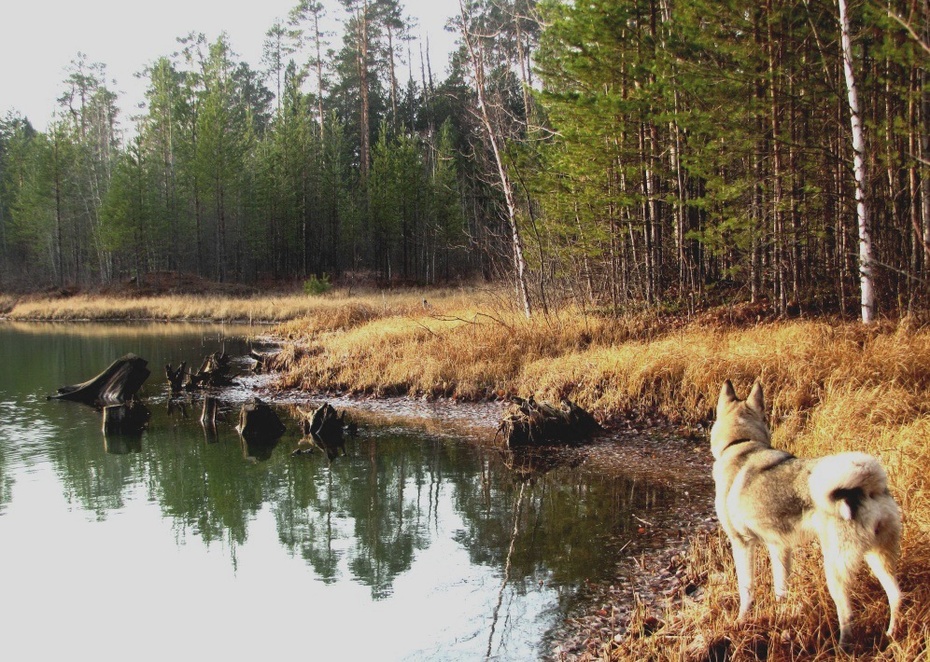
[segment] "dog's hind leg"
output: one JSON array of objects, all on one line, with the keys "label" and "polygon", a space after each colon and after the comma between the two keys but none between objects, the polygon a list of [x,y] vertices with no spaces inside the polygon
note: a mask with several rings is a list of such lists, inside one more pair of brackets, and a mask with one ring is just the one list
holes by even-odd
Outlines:
[{"label": "dog's hind leg", "polygon": [[868,566],[880,583],[887,595],[890,609],[890,617],[887,635],[892,636],[895,631],[901,600],[901,590],[894,576],[894,568],[895,564],[892,558],[880,551],[870,551],[865,554],[865,560]]},{"label": "dog's hind leg", "polygon": [[788,585],[788,579],[791,573],[792,557],[792,551],[790,547],[771,544],[767,546],[771,562],[774,590],[777,602],[787,597]]},{"label": "dog's hind leg", "polygon": [[837,612],[840,630],[840,647],[845,648],[848,644],[848,639],[852,623],[852,608],[848,590],[850,581],[849,570],[845,562],[839,555],[831,555],[827,548],[823,548],[825,571],[829,592],[834,601]]},{"label": "dog's hind leg", "polygon": [[738,583],[740,599],[739,620],[745,619],[752,603],[753,579],[754,545],[733,537],[731,544]]}]

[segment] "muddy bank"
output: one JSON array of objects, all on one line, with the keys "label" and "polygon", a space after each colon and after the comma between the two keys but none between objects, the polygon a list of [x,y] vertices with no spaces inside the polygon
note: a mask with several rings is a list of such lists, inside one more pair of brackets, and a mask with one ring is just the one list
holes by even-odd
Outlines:
[{"label": "muddy bank", "polygon": [[[632,618],[638,625],[644,619],[657,625],[678,600],[700,599],[701,590],[696,580],[688,576],[684,560],[689,544],[702,533],[717,528],[713,512],[713,485],[710,472],[711,456],[705,440],[684,438],[671,426],[658,424],[648,428],[626,422],[614,422],[603,435],[581,446],[543,449],[552,461],[571,465],[596,475],[640,477],[680,493],[659,522],[653,518],[637,518],[637,538],[630,540],[611,539],[597,542],[615,547],[615,565],[608,581],[587,582],[574,608],[543,644],[550,660],[583,660],[601,658],[615,641],[626,636]],[[405,397],[360,397],[275,390],[271,377],[257,376],[246,379],[240,387],[243,398],[249,391],[276,405],[305,405],[326,401],[362,424],[381,427],[418,428],[432,435],[470,439],[479,444],[493,445],[504,405],[499,402],[459,402],[449,399],[416,399]]]},{"label": "muddy bank", "polygon": [[577,615],[569,617],[553,634],[549,649],[552,660],[589,660],[603,657],[614,642],[626,637],[633,620],[636,626],[657,627],[679,600],[700,599],[701,589],[696,579],[688,576],[685,558],[689,546],[701,533],[713,530],[717,525],[713,512],[713,484],[710,473],[711,456],[705,444],[684,439],[672,431],[657,428],[647,432],[642,430],[611,431],[591,444],[574,451],[583,455],[585,465],[597,472],[635,475],[664,483],[680,491],[685,498],[676,500],[661,522],[639,519],[639,539],[633,549],[641,548],[645,551],[618,548],[612,581],[587,585],[581,602],[584,606]]}]

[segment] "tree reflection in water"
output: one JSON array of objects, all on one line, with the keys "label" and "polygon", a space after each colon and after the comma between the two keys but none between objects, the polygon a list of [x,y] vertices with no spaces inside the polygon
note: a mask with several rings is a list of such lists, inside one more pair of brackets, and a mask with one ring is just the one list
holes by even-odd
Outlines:
[{"label": "tree reflection in water", "polygon": [[[32,465],[48,465],[69,508],[88,512],[98,523],[125,512],[153,511],[170,524],[179,548],[200,540],[208,548],[218,543],[235,570],[240,551],[256,533],[254,524],[267,521],[274,526],[278,548],[305,562],[308,574],[325,586],[347,583],[366,587],[372,604],[387,604],[404,579],[406,592],[440,603],[448,593],[467,603],[476,623],[467,631],[457,630],[450,636],[480,640],[477,652],[498,655],[505,631],[521,618],[544,618],[549,628],[560,616],[543,613],[548,609],[568,610],[583,583],[614,576],[617,550],[636,553],[639,525],[634,515],[658,523],[681,496],[635,476],[606,476],[586,469],[579,454],[514,455],[459,439],[367,425],[364,435],[346,440],[346,455],[329,458],[323,452],[292,456],[301,437],[297,424],[284,409],[278,412],[287,429],[277,443],[255,447],[242,441],[233,426],[243,399],[219,403],[215,425],[201,425],[199,395],[170,399],[167,384],[145,384],[142,394],[152,414],[140,437],[103,436],[99,411],[73,403],[45,401],[35,396],[107,362],[110,356],[131,351],[158,364],[195,359],[223,345],[233,355],[246,353],[247,345],[220,336],[209,342],[203,337],[170,340],[139,334],[119,334],[115,338],[35,332],[25,338],[0,328],[0,358],[21,366],[0,385],[0,430],[9,442],[0,446],[0,514],[15,497],[15,487]],[[441,650],[448,644],[436,636],[423,645]],[[266,551],[267,563],[282,563]],[[410,608],[430,613],[430,604]]]}]

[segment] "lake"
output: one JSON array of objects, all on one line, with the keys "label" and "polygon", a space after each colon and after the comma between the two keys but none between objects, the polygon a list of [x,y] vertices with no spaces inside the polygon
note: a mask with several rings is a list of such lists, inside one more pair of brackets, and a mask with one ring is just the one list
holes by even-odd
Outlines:
[{"label": "lake", "polygon": [[[637,535],[642,520],[661,521],[669,503],[683,497],[666,485],[631,476],[604,475],[571,461],[550,463],[536,472],[518,471],[510,455],[450,432],[400,424],[380,425],[358,412],[361,432],[347,441],[347,455],[329,461],[323,453],[293,456],[300,433],[288,407],[277,412],[288,429],[276,444],[249,448],[234,430],[236,411],[249,393],[249,379],[223,396],[227,417],[212,434],[199,425],[200,395],[170,399],[163,365],[183,361],[196,367],[204,356],[220,349],[235,357],[248,354],[250,328],[219,325],[149,324],[130,325],[0,323],[0,631],[5,659],[36,660],[85,654],[94,659],[218,659],[529,660],[547,656],[559,627],[578,610],[586,583],[608,581],[616,574],[619,553],[644,553]],[[60,386],[85,381],[128,351],[147,359],[152,374],[139,394],[152,415],[142,436],[103,435],[100,411],[77,403],[45,399]]]}]

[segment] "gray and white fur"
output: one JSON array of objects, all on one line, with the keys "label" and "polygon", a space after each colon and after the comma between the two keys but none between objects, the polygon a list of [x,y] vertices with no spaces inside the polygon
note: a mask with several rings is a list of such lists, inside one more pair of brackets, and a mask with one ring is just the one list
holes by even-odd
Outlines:
[{"label": "gray and white fur", "polygon": [[771,560],[776,600],[785,599],[793,548],[811,539],[818,540],[822,548],[827,585],[837,608],[840,630],[840,645],[848,646],[853,617],[850,595],[851,583],[863,560],[884,588],[890,605],[889,637],[895,630],[902,595],[894,574],[900,552],[901,520],[900,509],[888,490],[886,472],[876,458],[860,452],[847,452],[816,459],[803,459],[771,447],[761,384],[756,382],[746,400],[739,400],[729,379],[721,387],[711,434],[717,516],[731,543],[740,594],[740,620],[746,617],[752,602],[754,549],[761,544],[767,549]]}]

